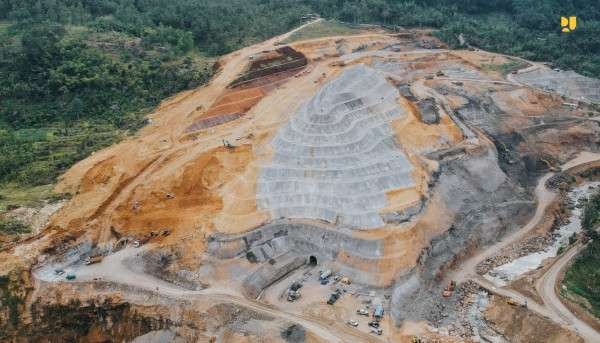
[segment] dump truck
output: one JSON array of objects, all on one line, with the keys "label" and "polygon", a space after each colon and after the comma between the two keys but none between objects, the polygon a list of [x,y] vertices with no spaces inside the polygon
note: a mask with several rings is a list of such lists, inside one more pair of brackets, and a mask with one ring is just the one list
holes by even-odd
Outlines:
[{"label": "dump truck", "polygon": [[95,256],[88,256],[84,261],[85,264],[88,265],[99,263],[103,260],[103,256],[101,255],[97,255]]},{"label": "dump truck", "polygon": [[289,289],[287,293],[287,300],[288,302],[292,302],[300,298],[301,296],[301,295],[300,291],[294,290]]},{"label": "dump truck", "polygon": [[133,243],[133,247],[138,248],[145,244],[149,241],[151,237],[145,237],[134,241]]},{"label": "dump truck", "polygon": [[340,298],[341,294],[342,293],[338,290],[337,290],[333,293],[332,293],[327,301],[327,304],[332,305]]},{"label": "dump truck", "polygon": [[379,304],[378,303],[375,307],[373,314],[373,317],[378,319],[382,318],[384,314],[384,310],[383,305]]},{"label": "dump truck", "polygon": [[374,321],[369,322],[368,325],[369,327],[378,328],[380,327],[380,325],[379,321],[374,320]]},{"label": "dump truck", "polygon": [[362,308],[360,309],[359,309],[355,312],[359,315],[368,316],[369,314],[369,313],[366,309]]},{"label": "dump truck", "polygon": [[521,304],[515,300],[511,298],[507,299],[507,304],[514,306],[521,306]]},{"label": "dump truck", "polygon": [[382,335],[383,331],[381,328],[377,327],[378,328],[372,327],[370,327],[371,333],[377,334],[378,335]]},{"label": "dump truck", "polygon": [[330,270],[325,270],[320,273],[320,275],[319,279],[322,281],[327,279],[332,275],[332,271]]},{"label": "dump truck", "polygon": [[442,296],[446,298],[451,296],[456,286],[456,282],[453,280],[451,280],[446,287],[442,293]]},{"label": "dump truck", "polygon": [[223,139],[222,142],[224,147],[228,149],[234,149],[235,147],[235,146],[231,144],[228,140]]},{"label": "dump truck", "polygon": [[357,327],[358,326],[358,322],[355,320],[350,320],[346,323],[349,325],[353,327]]}]

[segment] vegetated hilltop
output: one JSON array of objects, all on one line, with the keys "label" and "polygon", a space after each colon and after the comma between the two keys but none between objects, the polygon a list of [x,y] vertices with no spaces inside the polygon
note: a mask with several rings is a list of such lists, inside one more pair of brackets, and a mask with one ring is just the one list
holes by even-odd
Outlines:
[{"label": "vegetated hilltop", "polygon": [[563,290],[570,298],[584,307],[596,317],[600,319],[600,235],[598,232],[598,224],[600,220],[600,193],[596,193],[589,200],[585,207],[582,219],[582,225],[585,230],[585,234],[591,239],[587,246],[575,260],[573,264],[568,270],[565,275],[564,284],[567,288]]},{"label": "vegetated hilltop", "polygon": [[[173,94],[205,83],[212,75],[212,57],[267,37],[295,25],[301,16],[299,11],[270,7],[260,10],[258,3],[241,6],[242,1],[235,4],[214,6],[209,2],[154,3],[137,7],[125,0],[121,4],[111,1],[85,2],[1,1],[0,9],[0,68],[0,183],[11,189],[30,189],[31,197],[47,197],[47,192],[38,195],[31,187],[53,183],[58,175],[75,162],[102,148],[114,143],[143,125],[143,115],[160,101]],[[25,203],[6,190],[2,206]],[[266,18],[260,23],[251,18]],[[180,5],[186,4],[184,12]]]}]

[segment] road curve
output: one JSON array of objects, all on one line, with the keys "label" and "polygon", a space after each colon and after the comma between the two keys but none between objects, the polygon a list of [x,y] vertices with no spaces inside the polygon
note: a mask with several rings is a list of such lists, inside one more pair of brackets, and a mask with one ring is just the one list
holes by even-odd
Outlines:
[{"label": "road curve", "polygon": [[552,202],[556,198],[557,194],[544,187],[546,182],[554,173],[548,173],[539,180],[535,190],[535,195],[537,202],[537,207],[534,216],[523,226],[518,230],[510,234],[491,246],[486,248],[470,258],[461,264],[460,269],[450,272],[445,281],[454,280],[458,282],[463,282],[469,279],[473,279],[477,277],[476,269],[477,265],[486,259],[498,253],[507,246],[518,241],[538,225],[543,218],[547,208]]},{"label": "road curve", "polygon": [[[330,326],[310,317],[287,312],[243,297],[228,289],[210,288],[198,291],[187,290],[137,270],[139,268],[130,268],[125,262],[140,254],[151,246],[147,245],[137,249],[130,247],[126,248],[106,257],[99,263],[81,267],[76,270],[77,280],[70,282],[89,282],[100,277],[101,280],[123,285],[131,286],[139,289],[153,292],[162,296],[178,299],[197,300],[203,299],[238,305],[255,311],[264,314],[299,324],[327,342],[382,342],[374,336],[349,327],[343,324]],[[61,279],[51,280],[38,270],[33,273],[34,277],[46,282],[65,282]]]},{"label": "road curve", "polygon": [[574,330],[584,338],[588,342],[600,342],[600,333],[586,323],[575,316],[562,302],[556,292],[556,285],[558,278],[563,270],[575,256],[585,248],[585,244],[578,243],[560,256],[548,270],[537,280],[535,285],[538,293],[542,299],[546,307],[550,308],[553,312],[559,314],[569,327]]},{"label": "road curve", "polygon": [[[459,282],[471,280],[495,293],[508,297],[522,304],[527,303],[528,308],[535,312],[575,331],[579,334],[588,342],[600,342],[600,334],[586,323],[579,319],[564,306],[555,292],[556,280],[562,269],[580,250],[581,246],[574,247],[555,261],[551,268],[536,282],[536,287],[545,304],[541,305],[534,300],[522,294],[510,289],[498,287],[492,283],[476,273],[476,268],[479,263],[498,253],[505,247],[516,242],[538,226],[543,218],[548,205],[556,198],[557,194],[549,190],[545,186],[547,180],[554,174],[549,172],[539,180],[535,190],[535,194],[537,202],[537,207],[534,215],[523,227],[465,261],[458,270],[448,273],[445,282],[452,280]],[[560,168],[563,171],[592,162],[600,161],[600,154],[582,152],[575,158],[567,162]]]}]

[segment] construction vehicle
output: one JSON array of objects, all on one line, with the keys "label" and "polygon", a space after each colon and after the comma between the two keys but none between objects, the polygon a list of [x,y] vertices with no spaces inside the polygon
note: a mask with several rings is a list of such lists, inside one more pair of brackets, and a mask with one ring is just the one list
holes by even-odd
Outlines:
[{"label": "construction vehicle", "polygon": [[332,293],[327,301],[327,304],[332,305],[340,298],[341,294],[342,293],[338,290],[337,290],[333,293]]},{"label": "construction vehicle", "polygon": [[520,306],[520,304],[515,300],[511,298],[507,299],[506,303],[512,306]]},{"label": "construction vehicle", "polygon": [[446,287],[442,293],[442,296],[446,298],[450,297],[455,289],[456,285],[456,282],[453,280],[451,280]]},{"label": "construction vehicle", "polygon": [[451,280],[448,285],[448,290],[453,291],[455,290],[456,285],[456,281],[452,280]]},{"label": "construction vehicle", "polygon": [[369,312],[366,309],[362,308],[360,310],[359,308],[356,312],[358,315],[369,316]]},{"label": "construction vehicle", "polygon": [[320,273],[319,279],[322,281],[327,279],[332,275],[332,271],[330,270],[325,270]]},{"label": "construction vehicle", "polygon": [[223,142],[223,146],[228,149],[233,149],[236,147],[233,145],[228,141],[224,139],[221,141]]},{"label": "construction vehicle", "polygon": [[382,318],[384,314],[384,310],[383,305],[379,304],[378,303],[375,307],[373,314],[373,317],[377,319],[381,319]]},{"label": "construction vehicle", "polygon": [[301,295],[300,291],[296,290],[288,289],[287,294],[287,300],[288,302],[292,302],[300,298],[301,296]]},{"label": "construction vehicle", "polygon": [[88,265],[99,263],[103,260],[103,256],[101,255],[97,255],[95,256],[88,256],[84,261],[85,264]]},{"label": "construction vehicle", "polygon": [[370,327],[371,333],[377,334],[378,335],[382,335],[383,331],[381,328],[377,327],[378,328],[372,327]]},{"label": "construction vehicle", "polygon": [[[145,244],[149,241],[152,236],[153,238],[153,234],[151,232],[150,236],[147,236],[143,238],[136,240],[133,241],[133,247],[138,248]],[[156,233],[155,235],[157,235]]]}]

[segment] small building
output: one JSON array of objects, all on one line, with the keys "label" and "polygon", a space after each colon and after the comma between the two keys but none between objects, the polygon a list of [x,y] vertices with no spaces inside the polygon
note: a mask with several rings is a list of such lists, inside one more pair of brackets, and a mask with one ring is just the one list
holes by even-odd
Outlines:
[{"label": "small building", "polygon": [[376,319],[380,319],[382,318],[384,314],[384,310],[383,305],[379,304],[377,305],[376,305],[373,313],[373,317],[378,318]]}]

